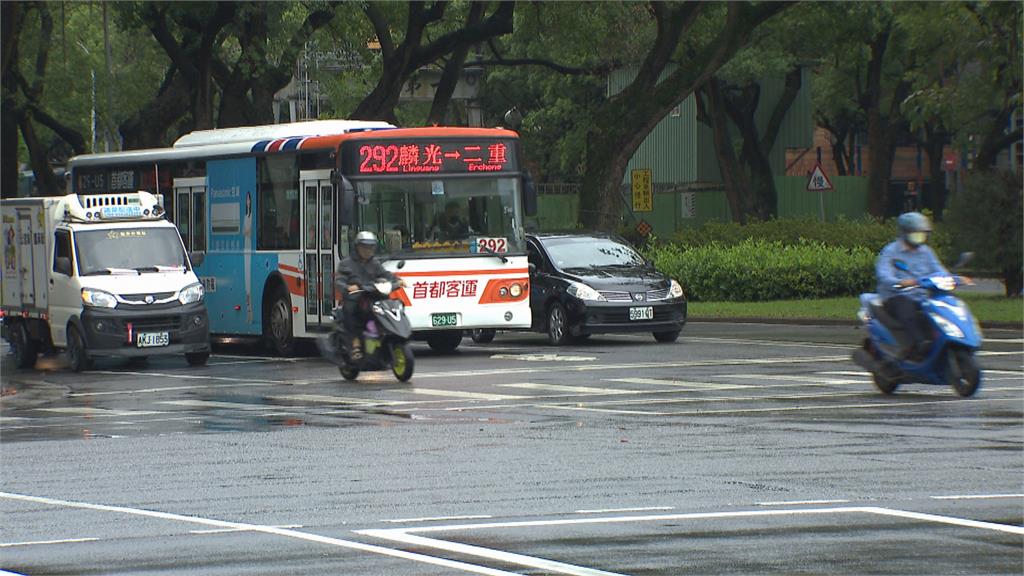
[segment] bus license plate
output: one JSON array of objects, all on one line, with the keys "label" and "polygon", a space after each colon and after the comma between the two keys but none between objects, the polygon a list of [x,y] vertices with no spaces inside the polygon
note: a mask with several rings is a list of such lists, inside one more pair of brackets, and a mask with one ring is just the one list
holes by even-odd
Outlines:
[{"label": "bus license plate", "polygon": [[629,310],[629,318],[631,321],[646,320],[653,320],[654,316],[654,312],[653,307],[631,307]]},{"label": "bus license plate", "polygon": [[458,313],[436,313],[431,315],[431,322],[433,327],[453,327],[458,325]]},{"label": "bus license plate", "polygon": [[157,333],[138,333],[136,339],[137,347],[150,347],[169,346],[169,332],[159,332]]}]

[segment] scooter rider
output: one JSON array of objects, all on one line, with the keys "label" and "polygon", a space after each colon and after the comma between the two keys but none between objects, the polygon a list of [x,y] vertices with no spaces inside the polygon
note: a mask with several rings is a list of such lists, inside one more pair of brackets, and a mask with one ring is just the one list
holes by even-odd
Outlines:
[{"label": "scooter rider", "polygon": [[344,294],[342,314],[344,328],[353,338],[350,359],[357,361],[362,359],[361,338],[362,328],[366,321],[366,314],[361,305],[361,299],[357,293],[361,285],[370,284],[380,278],[384,278],[390,281],[396,286],[404,286],[405,282],[384,268],[375,256],[378,243],[376,235],[369,231],[361,231],[356,235],[354,251],[341,262],[336,279],[337,284]]},{"label": "scooter rider", "polygon": [[[924,290],[912,288],[918,285],[918,278],[940,275],[948,277],[949,273],[943,266],[933,251],[927,244],[932,228],[930,220],[920,212],[909,212],[898,216],[897,223],[901,236],[884,247],[876,260],[877,293],[883,300],[884,310],[901,323],[910,339],[910,345],[902,351],[904,358],[921,359],[927,354],[927,344],[917,317],[921,302],[928,296]],[[906,263],[906,270],[900,270],[894,264],[897,260]],[[961,277],[962,282],[971,283],[967,277]]]}]

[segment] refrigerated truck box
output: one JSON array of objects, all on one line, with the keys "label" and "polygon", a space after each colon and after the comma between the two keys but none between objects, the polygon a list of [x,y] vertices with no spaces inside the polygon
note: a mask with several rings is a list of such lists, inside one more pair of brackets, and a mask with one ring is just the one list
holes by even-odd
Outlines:
[{"label": "refrigerated truck box", "polygon": [[159,197],[143,191],[128,193],[77,195],[0,200],[3,254],[0,300],[4,334],[20,367],[33,367],[39,352],[66,349],[70,367],[77,372],[88,368],[95,357],[140,357],[169,354],[183,354],[190,365],[204,365],[210,354],[209,325],[202,286],[192,268],[192,259],[186,250],[176,227],[166,219]]}]

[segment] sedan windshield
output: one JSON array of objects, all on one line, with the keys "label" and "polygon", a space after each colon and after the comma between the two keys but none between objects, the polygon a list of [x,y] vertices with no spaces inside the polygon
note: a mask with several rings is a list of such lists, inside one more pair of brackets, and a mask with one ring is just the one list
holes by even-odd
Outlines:
[{"label": "sedan windshield", "polygon": [[128,228],[118,229],[79,231],[75,232],[75,240],[79,271],[80,275],[103,274],[159,272],[171,270],[183,270],[186,265],[186,258],[181,241],[175,228]]},{"label": "sedan windshield", "polygon": [[621,242],[608,238],[582,237],[550,238],[541,240],[553,263],[559,269],[579,268],[632,267],[644,266],[646,262],[633,248]]}]

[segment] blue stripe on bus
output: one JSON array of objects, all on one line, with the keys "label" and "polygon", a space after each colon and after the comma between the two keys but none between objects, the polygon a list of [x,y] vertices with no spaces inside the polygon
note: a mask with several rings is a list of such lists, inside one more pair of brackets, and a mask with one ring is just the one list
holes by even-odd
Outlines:
[{"label": "blue stripe on bus", "polygon": [[252,148],[251,152],[263,152],[267,145],[272,141],[266,140],[262,141],[258,141]]},{"label": "blue stripe on bus", "polygon": [[295,150],[299,144],[305,137],[295,137],[297,138],[292,138],[288,140],[281,146],[280,150]]}]

